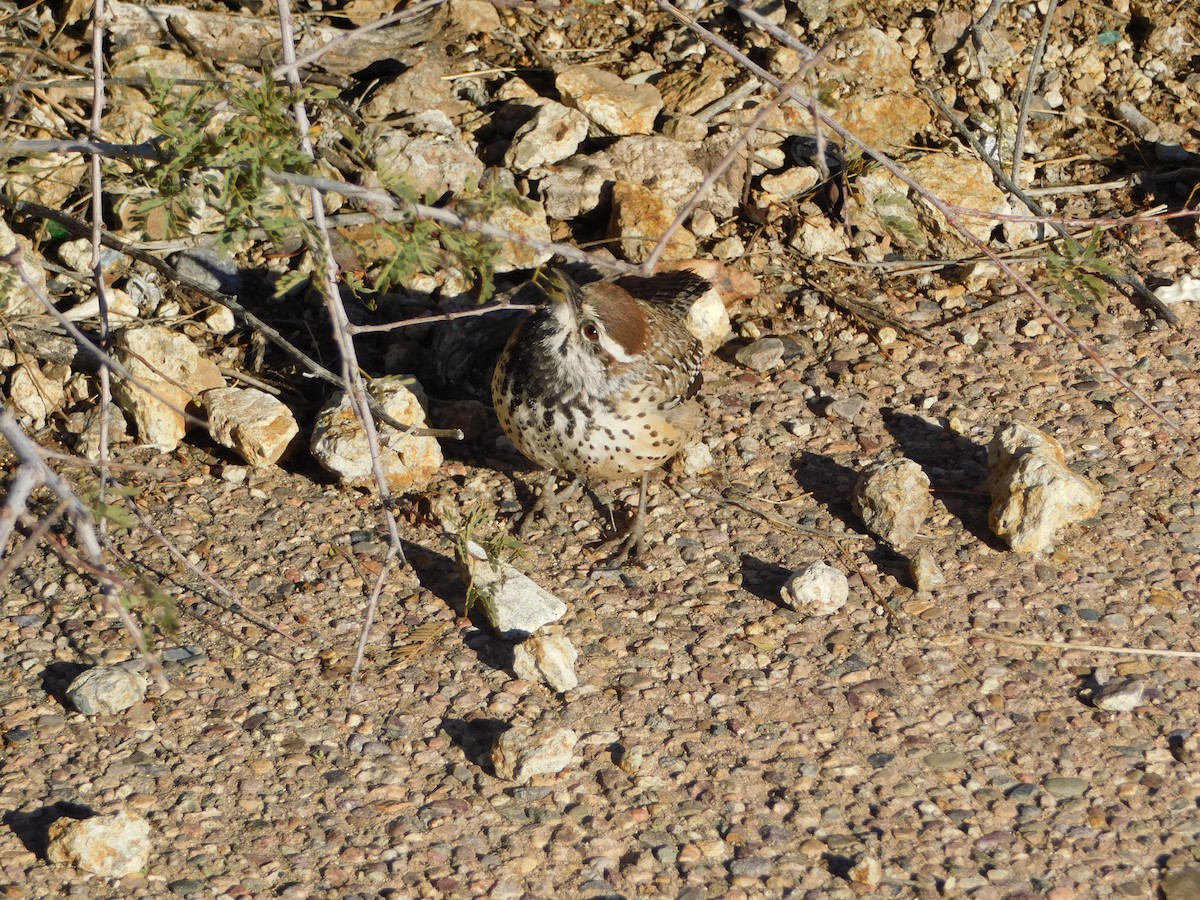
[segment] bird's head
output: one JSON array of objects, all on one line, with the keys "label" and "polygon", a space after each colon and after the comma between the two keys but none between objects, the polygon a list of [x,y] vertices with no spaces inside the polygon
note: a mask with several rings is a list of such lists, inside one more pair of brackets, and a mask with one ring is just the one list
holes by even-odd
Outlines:
[{"label": "bird's head", "polygon": [[535,281],[550,302],[547,311],[549,328],[544,337],[545,349],[561,358],[564,368],[577,374],[583,383],[616,378],[636,368],[642,361],[648,348],[649,338],[646,315],[628,291],[616,284],[602,281],[579,285],[559,268],[539,274]]}]

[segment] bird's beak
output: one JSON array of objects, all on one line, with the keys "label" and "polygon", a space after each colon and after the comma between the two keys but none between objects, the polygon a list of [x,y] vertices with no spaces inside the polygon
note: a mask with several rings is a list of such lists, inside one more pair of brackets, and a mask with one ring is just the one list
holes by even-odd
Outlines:
[{"label": "bird's beak", "polygon": [[562,270],[557,268],[546,270],[540,270],[534,279],[535,283],[552,303],[565,303],[570,307],[573,313],[577,313],[579,309],[580,290],[578,285]]}]

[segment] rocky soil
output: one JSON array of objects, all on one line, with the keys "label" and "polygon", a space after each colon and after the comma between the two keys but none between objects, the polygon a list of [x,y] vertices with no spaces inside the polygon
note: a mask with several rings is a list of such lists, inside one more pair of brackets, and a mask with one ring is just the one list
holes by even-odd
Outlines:
[{"label": "rocky soil", "polygon": [[[501,319],[362,342],[376,374],[416,371],[432,425],[467,432],[398,507],[406,560],[385,582],[359,681],[348,679],[364,611],[388,543],[371,489],[341,485],[303,449],[278,465],[199,429],[165,453],[130,440],[114,450],[138,506],[190,566],[139,523],[115,536],[120,574],[178,606],[179,631],[155,634],[168,684],[149,680],[91,578],[40,543],[0,587],[1,883],[4,897],[761,897],[1186,898],[1200,896],[1197,664],[1200,591],[1200,381],[1191,282],[1200,272],[1193,218],[1108,229],[1084,264],[1050,254],[1028,222],[974,219],[970,226],[1010,257],[1060,317],[1155,407],[1140,404],[1003,274],[881,168],[846,156],[849,182],[819,190],[803,157],[808,115],[781,109],[675,242],[669,257],[714,259],[758,288],[725,293],[733,334],[705,363],[703,440],[713,466],[678,466],[653,481],[645,559],[617,575],[592,569],[635,490],[600,484],[534,527],[514,563],[567,607],[542,639],[577,651],[573,679],[548,684],[523,647],[498,637],[468,596],[447,528],[475,515],[477,541],[508,535],[540,480],[503,440],[487,406],[486,378]],[[647,2],[502,10],[463,1],[402,73],[381,75],[378,136],[412,166],[437,150],[451,195],[489,167],[536,204],[517,209],[556,241],[606,240],[615,254],[634,262],[760,107],[753,89],[727,109],[712,108],[747,79],[746,70]],[[1200,13],[1185,3],[1058,4],[1035,82],[1022,180],[1059,217],[1131,216],[1162,203],[1176,210],[1197,184]],[[1000,214],[1022,213],[917,84],[927,82],[987,146],[1009,146],[1046,5],[1011,5],[974,38],[976,10],[802,0],[762,11],[825,55],[809,78],[834,118],[890,153],[950,203]],[[988,444],[1009,422],[1027,423],[1060,442],[1070,470],[1100,488],[1099,512],[1057,530],[1046,552],[1016,553],[989,527]],[[202,328],[197,296],[171,284],[154,321],[200,348],[213,384],[242,368],[276,385],[305,433],[324,397],[280,356],[256,371],[249,329]],[[88,393],[66,361],[29,363],[8,334],[5,397],[44,446],[88,452]],[[851,489],[869,466],[906,459],[920,466],[934,499],[919,528],[887,543],[867,531]],[[784,80],[798,71],[804,55],[722,7],[690,5],[693,14]],[[820,560],[849,579],[847,602],[806,605],[780,590],[792,574]],[[627,112],[647,104],[650,136],[577,100],[582,62],[626,79],[594,88]],[[1122,287],[1083,280],[1101,261],[1180,299],[1170,325]],[[93,812],[134,845],[97,862],[63,833]],[[70,266],[52,239],[3,213],[63,298]],[[577,144],[558,157],[546,136],[513,151],[541,108],[559,138],[584,119]],[[446,270],[409,288],[446,303],[462,290],[461,273]],[[524,281],[536,261],[510,246],[500,288]],[[244,269],[296,266],[251,243],[237,257]],[[306,330],[321,319],[306,308],[292,314],[293,340],[329,349]],[[101,666],[100,697],[71,684]],[[45,540],[72,549],[73,529],[54,527]],[[237,273],[248,306],[256,281]],[[387,10],[348,5],[368,20]]]}]

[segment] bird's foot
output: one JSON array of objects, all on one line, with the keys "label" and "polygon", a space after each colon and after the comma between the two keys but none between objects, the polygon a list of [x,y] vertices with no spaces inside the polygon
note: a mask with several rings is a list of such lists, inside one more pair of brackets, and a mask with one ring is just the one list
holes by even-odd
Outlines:
[{"label": "bird's foot", "polygon": [[517,528],[516,534],[519,539],[524,540],[530,525],[539,515],[546,516],[558,507],[560,503],[571,498],[578,492],[581,482],[579,476],[573,476],[566,486],[556,492],[554,488],[558,477],[555,473],[551,473],[547,478],[542,487],[534,504],[522,518]]}]

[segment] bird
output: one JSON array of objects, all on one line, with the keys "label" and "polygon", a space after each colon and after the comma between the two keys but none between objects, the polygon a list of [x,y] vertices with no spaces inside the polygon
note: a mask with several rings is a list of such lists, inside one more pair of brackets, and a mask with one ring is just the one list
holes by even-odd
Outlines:
[{"label": "bird", "polygon": [[673,457],[698,434],[703,415],[696,396],[702,384],[703,348],[685,326],[685,317],[696,300],[711,288],[707,279],[686,271],[579,284],[561,269],[539,270],[532,281],[545,300],[515,329],[500,356],[492,380],[492,394],[500,425],[517,449],[530,460],[550,471],[536,503],[521,522],[521,535],[533,515],[559,502],[553,488],[560,472],[572,477],[563,495],[576,489],[579,481],[641,478],[638,508],[607,565],[616,569],[642,552],[649,476]]}]

